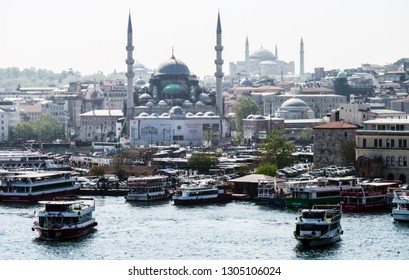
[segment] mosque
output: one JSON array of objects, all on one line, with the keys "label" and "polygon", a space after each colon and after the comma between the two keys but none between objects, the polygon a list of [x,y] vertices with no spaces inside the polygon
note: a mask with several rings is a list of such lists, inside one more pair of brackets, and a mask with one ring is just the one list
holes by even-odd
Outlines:
[{"label": "mosque", "polygon": [[237,75],[246,77],[259,76],[286,75],[295,73],[295,65],[294,61],[286,62],[278,59],[278,53],[277,44],[275,47],[275,54],[269,50],[262,47],[251,52],[250,53],[248,37],[246,37],[244,61],[230,62],[229,67],[230,75],[235,76]]},{"label": "mosque", "polygon": [[144,83],[140,78],[134,83],[133,79],[135,75],[134,70],[132,28],[131,15],[128,20],[126,72],[127,82],[127,93],[125,118],[122,126],[118,127],[119,133],[123,132],[129,136],[129,144],[132,146],[161,145],[179,144],[181,146],[191,145],[200,147],[204,142],[217,144],[221,138],[225,137],[227,132],[225,120],[220,116],[224,116],[222,100],[222,79],[224,75],[222,71],[222,49],[222,32],[220,18],[218,13],[216,35],[216,57],[215,61],[216,67],[216,91],[211,93],[205,93],[199,85],[197,76],[192,74],[188,66],[181,60],[175,57],[173,49],[170,58],[163,61],[150,76],[149,83]]}]

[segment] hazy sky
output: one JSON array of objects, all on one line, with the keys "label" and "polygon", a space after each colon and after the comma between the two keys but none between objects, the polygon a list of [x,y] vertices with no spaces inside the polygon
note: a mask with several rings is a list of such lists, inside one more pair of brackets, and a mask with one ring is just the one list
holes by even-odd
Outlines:
[{"label": "hazy sky", "polygon": [[320,0],[208,0],[204,1],[184,0],[117,0],[113,1],[95,0],[0,0],[0,68],[11,67],[27,68],[32,67],[49,69],[57,72],[71,68],[84,74],[91,74],[101,70],[106,74],[115,71],[126,71],[126,42],[128,13],[131,12],[133,26],[134,58],[150,69],[155,69],[163,61],[170,58],[173,46],[175,56],[185,62],[191,71],[200,76],[215,74],[215,54],[217,14],[220,10],[223,39],[223,71],[228,74],[230,61],[244,60],[245,37],[249,37],[250,51],[263,47],[273,52],[277,43],[279,60],[294,61],[299,73],[299,44],[302,36],[305,44],[305,70],[310,73],[316,67],[323,67],[327,70],[357,67],[364,63],[383,64],[392,63],[403,57],[409,57],[409,38],[407,33],[409,4],[408,0],[369,1],[351,0],[338,1]]}]

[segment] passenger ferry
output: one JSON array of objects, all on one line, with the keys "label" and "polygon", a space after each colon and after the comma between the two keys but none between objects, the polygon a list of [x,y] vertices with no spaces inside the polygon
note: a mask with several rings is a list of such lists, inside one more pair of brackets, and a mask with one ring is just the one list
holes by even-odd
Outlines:
[{"label": "passenger ferry", "polygon": [[72,170],[70,166],[66,164],[62,164],[56,163],[54,159],[50,157],[46,154],[42,154],[38,152],[34,152],[23,150],[24,151],[17,150],[13,151],[0,151],[0,168],[8,170],[36,170],[59,171],[67,171]]},{"label": "passenger ferry", "polygon": [[317,205],[312,207],[312,209],[304,209],[300,210],[295,222],[296,226],[294,233],[294,237],[306,248],[327,245],[334,243],[340,240],[343,233],[341,225],[341,219],[342,213],[340,205]]},{"label": "passenger ferry", "polygon": [[133,176],[129,177],[127,181],[127,185],[129,189],[128,194],[124,197],[128,201],[138,201],[145,202],[163,200],[171,198],[171,182],[168,176],[161,176],[157,176],[137,177]]},{"label": "passenger ferry", "polygon": [[0,201],[23,202],[36,202],[43,199],[51,199],[57,196],[74,195],[80,188],[80,184],[76,183],[70,172],[60,171],[29,171],[25,172],[19,171],[21,172],[4,172],[1,174],[0,191]]},{"label": "passenger ferry", "polygon": [[284,203],[286,207],[295,208],[310,208],[315,205],[330,204],[337,204],[342,201],[341,192],[341,188],[346,185],[353,185],[356,181],[356,177],[342,177],[338,178],[320,178],[311,180],[297,181],[288,181],[288,188],[291,194],[290,196],[284,198]]},{"label": "passenger ferry", "polygon": [[32,230],[39,232],[39,238],[45,240],[63,240],[81,237],[89,233],[98,224],[91,214],[95,211],[95,200],[92,198],[61,197],[50,201],[42,201],[39,203],[44,205],[35,215],[39,219],[32,225]]},{"label": "passenger ferry", "polygon": [[232,201],[232,192],[226,189],[223,183],[224,182],[220,182],[212,180],[207,180],[200,182],[193,182],[181,185],[175,192],[172,198],[175,205],[188,205],[204,203],[226,203]]},{"label": "passenger ferry", "polygon": [[368,212],[372,211],[383,210],[389,207],[388,201],[389,189],[399,187],[401,181],[381,181],[375,182],[363,183],[348,187],[343,187],[341,192],[342,200],[342,208],[343,212]]},{"label": "passenger ferry", "polygon": [[291,197],[291,194],[287,188],[281,184],[277,184],[276,180],[275,182],[261,180],[258,183],[258,194],[255,200],[256,204],[264,205],[276,207],[285,207],[285,198]]}]

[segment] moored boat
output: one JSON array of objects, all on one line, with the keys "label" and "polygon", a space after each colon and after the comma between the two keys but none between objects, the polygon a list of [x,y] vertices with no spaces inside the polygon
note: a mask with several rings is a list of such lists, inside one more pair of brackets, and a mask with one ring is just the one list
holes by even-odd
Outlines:
[{"label": "moored boat", "polygon": [[[299,181],[292,181],[288,182],[288,189],[291,195],[285,197],[284,202],[285,206],[291,208],[310,208],[315,205],[338,204],[341,200],[340,191],[341,179],[330,178],[326,178],[322,179],[318,179]],[[342,182],[344,182],[343,178]]]},{"label": "moored boat", "polygon": [[128,194],[124,197],[128,201],[138,201],[145,202],[163,200],[171,198],[171,182],[168,176],[156,176],[138,177],[130,176],[127,181],[127,185],[129,189]]},{"label": "moored boat", "polygon": [[409,196],[408,192],[401,190],[403,191],[394,191],[394,197],[391,204],[395,206],[392,208],[392,212],[391,214],[394,220],[400,222],[409,222]]},{"label": "moored boat", "polygon": [[294,236],[305,248],[328,245],[339,241],[343,232],[341,225],[341,221],[342,213],[340,205],[316,205],[309,209],[301,209],[296,219],[296,228],[294,232]]},{"label": "moored boat", "polygon": [[51,199],[58,196],[65,196],[74,195],[80,188],[80,184],[76,183],[70,172],[64,171],[30,171],[28,172],[9,172],[1,174],[0,193],[0,201],[23,202],[36,202],[45,199]]},{"label": "moored boat", "polygon": [[93,211],[95,211],[95,201],[93,198],[75,197],[63,197],[48,201],[42,201],[38,203],[45,205],[35,214],[39,219],[33,223],[32,230],[39,232],[39,238],[45,240],[63,240],[81,237],[89,233],[97,224],[92,215]]},{"label": "moored boat", "polygon": [[285,207],[285,198],[290,196],[291,194],[283,185],[279,185],[275,182],[265,181],[258,181],[258,194],[255,200],[255,204],[265,205],[275,207]]},{"label": "moored boat", "polygon": [[226,203],[232,201],[232,192],[226,188],[222,182],[211,180],[206,180],[206,181],[184,184],[177,188],[175,192],[172,197],[174,204],[179,205],[188,205],[206,203]]},{"label": "moored boat", "polygon": [[389,189],[399,186],[400,182],[396,181],[382,181],[380,182],[371,182],[358,184],[354,186],[349,186],[342,187],[341,195],[342,197],[342,208],[343,212],[368,212],[375,211],[384,210],[388,208],[388,201]]}]

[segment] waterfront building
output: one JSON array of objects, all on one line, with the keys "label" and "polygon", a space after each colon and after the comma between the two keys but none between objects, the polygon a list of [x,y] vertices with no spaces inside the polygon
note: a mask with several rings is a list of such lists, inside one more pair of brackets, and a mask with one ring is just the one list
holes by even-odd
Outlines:
[{"label": "waterfront building", "polygon": [[359,176],[374,177],[379,177],[391,180],[399,180],[406,184],[408,181],[407,177],[409,172],[408,162],[409,154],[408,144],[409,134],[409,118],[407,114],[406,118],[380,118],[369,120],[363,122],[364,128],[356,131],[356,149],[357,171]]}]

